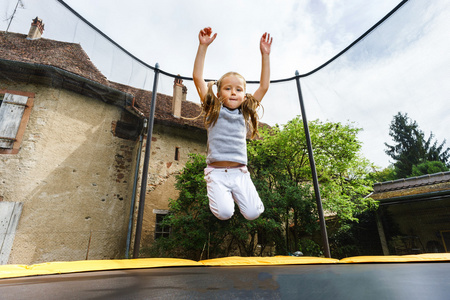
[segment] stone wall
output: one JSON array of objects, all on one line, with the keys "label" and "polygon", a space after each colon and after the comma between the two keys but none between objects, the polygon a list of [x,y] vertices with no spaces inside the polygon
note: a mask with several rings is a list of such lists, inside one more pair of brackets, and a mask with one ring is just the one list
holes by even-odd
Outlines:
[{"label": "stone wall", "polygon": [[137,146],[137,141],[130,141],[115,137],[112,132],[112,124],[120,119],[121,109],[98,100],[63,90],[34,85],[8,84],[0,83],[1,88],[35,93],[35,101],[19,153],[14,155],[0,155],[0,201],[23,202],[23,209],[17,229],[11,254],[8,264],[31,264],[50,261],[122,258],[125,250],[125,244]]},{"label": "stone wall", "polygon": [[[206,154],[206,131],[196,130],[186,128],[163,126],[165,125],[155,125],[152,137],[151,151],[148,182],[142,231],[141,248],[145,248],[150,246],[154,240],[156,217],[156,212],[162,210],[168,210],[168,200],[178,198],[178,191],[173,187],[176,181],[175,177],[184,167],[189,158],[187,154],[192,153]],[[178,152],[178,160],[176,160],[176,152]]]}]

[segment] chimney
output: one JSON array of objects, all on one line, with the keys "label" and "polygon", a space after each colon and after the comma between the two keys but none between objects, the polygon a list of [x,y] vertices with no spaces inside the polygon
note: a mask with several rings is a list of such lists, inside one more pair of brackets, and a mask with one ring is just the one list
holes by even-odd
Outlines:
[{"label": "chimney", "polygon": [[27,39],[32,40],[39,39],[41,36],[44,30],[44,24],[41,19],[40,20],[37,16],[36,18],[32,20],[31,26],[28,34]]},{"label": "chimney", "polygon": [[182,101],[186,101],[187,90],[186,86],[183,85],[183,81],[180,77],[176,77],[174,81],[173,95],[172,106],[172,115],[177,118],[181,118],[181,111]]}]

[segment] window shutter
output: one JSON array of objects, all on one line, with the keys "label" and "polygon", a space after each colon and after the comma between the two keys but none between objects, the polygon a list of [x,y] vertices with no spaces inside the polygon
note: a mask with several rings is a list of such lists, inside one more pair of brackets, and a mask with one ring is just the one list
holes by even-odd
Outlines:
[{"label": "window shutter", "polygon": [[28,98],[29,97],[17,95],[6,93],[2,103],[0,107],[0,148],[12,148],[19,128],[26,105]]},{"label": "window shutter", "polygon": [[0,265],[7,264],[13,244],[17,226],[22,212],[23,203],[19,202],[0,202]]}]

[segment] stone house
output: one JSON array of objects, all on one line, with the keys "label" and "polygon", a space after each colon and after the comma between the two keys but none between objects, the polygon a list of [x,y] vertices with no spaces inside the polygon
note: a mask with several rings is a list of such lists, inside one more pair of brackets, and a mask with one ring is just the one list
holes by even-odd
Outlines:
[{"label": "stone house", "polygon": [[[42,20],[35,18],[28,35],[0,31],[0,264],[32,264],[46,261],[124,258],[130,212],[134,189],[139,182],[135,175],[142,173],[142,162],[137,159],[146,141],[144,134],[145,120],[149,113],[151,92],[108,81],[90,60],[80,45],[41,38],[44,27]],[[202,109],[196,104],[185,100],[186,92],[180,80],[175,80],[173,96],[158,94],[153,132],[142,246],[153,241],[157,219],[167,213],[167,199],[176,197],[177,193],[174,188],[174,177],[183,167],[190,152],[204,153],[206,149],[206,133],[201,120],[186,120],[179,117],[180,106],[185,117],[196,117]]]},{"label": "stone house", "polygon": [[[186,100],[187,91],[180,78],[174,80],[173,96],[158,94],[156,104],[154,123],[151,145],[150,162],[148,173],[147,191],[142,228],[141,248],[149,247],[157,237],[167,236],[168,232],[163,230],[158,224],[168,212],[168,200],[178,198],[178,192],[174,187],[176,180],[175,176],[183,169],[191,153],[206,154],[207,135],[202,118],[191,120],[201,114],[201,107],[197,104]],[[119,84],[113,83],[118,89],[134,94],[136,102],[135,107],[141,111],[147,116],[150,114],[150,108],[151,92],[146,91]],[[182,119],[181,112],[183,116],[190,119]]]},{"label": "stone house", "polygon": [[380,183],[374,184],[374,191],[371,197],[379,202],[379,208],[377,212],[377,225],[381,244],[384,255],[396,255],[441,252],[450,252],[450,172],[446,172]]}]

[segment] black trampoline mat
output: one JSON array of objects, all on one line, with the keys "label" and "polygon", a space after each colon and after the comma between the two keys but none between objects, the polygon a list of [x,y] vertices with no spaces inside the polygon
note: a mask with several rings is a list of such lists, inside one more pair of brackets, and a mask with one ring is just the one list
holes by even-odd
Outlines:
[{"label": "black trampoline mat", "polygon": [[450,263],[426,263],[334,264],[266,266],[200,267],[176,267],[89,272],[68,274],[25,277],[0,280],[0,299],[152,299],[330,299],[334,300],[343,299],[450,299]]}]

